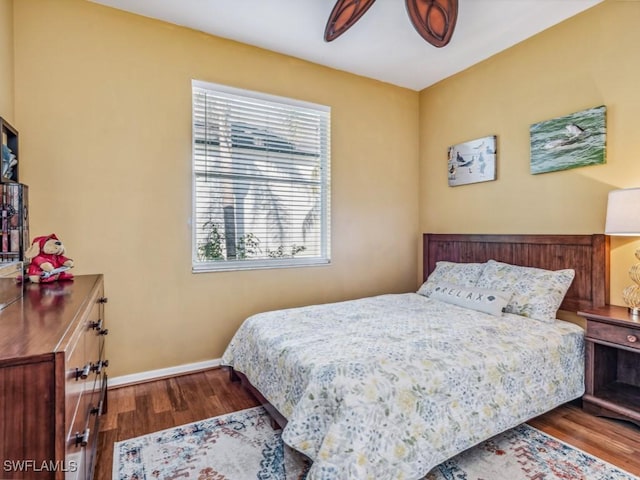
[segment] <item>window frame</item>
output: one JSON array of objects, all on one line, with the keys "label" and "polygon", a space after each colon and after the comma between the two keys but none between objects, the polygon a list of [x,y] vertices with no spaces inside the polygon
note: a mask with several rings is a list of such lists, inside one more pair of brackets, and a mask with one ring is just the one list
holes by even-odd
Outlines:
[{"label": "window frame", "polygon": [[[192,80],[191,96],[192,112],[191,117],[192,139],[191,165],[192,181],[192,212],[191,221],[192,255],[192,273],[201,273],[223,271],[250,270],[280,268],[305,267],[327,265],[331,263],[331,230],[330,226],[331,190],[331,162],[330,153],[331,111],[330,107],[300,100],[257,92],[214,83],[197,80]],[[218,94],[238,96],[249,99],[302,109],[312,110],[323,113],[324,120],[321,124],[321,139],[319,148],[320,168],[320,212],[319,216],[320,230],[320,254],[312,257],[299,257],[219,260],[202,261],[198,256],[197,186],[195,112],[196,107],[195,94],[197,89],[209,90]]]}]

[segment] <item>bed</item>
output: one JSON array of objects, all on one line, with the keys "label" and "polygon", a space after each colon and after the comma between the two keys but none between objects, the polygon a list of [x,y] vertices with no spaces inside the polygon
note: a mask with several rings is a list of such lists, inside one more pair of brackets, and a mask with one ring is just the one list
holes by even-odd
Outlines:
[{"label": "bed", "polygon": [[[424,234],[423,239],[424,283],[416,293],[383,295],[350,301],[267,312],[252,316],[243,323],[225,351],[222,361],[262,402],[283,429],[282,437],[286,444],[308,456],[313,461],[307,479],[418,479],[426,475],[435,465],[478,443],[584,394],[584,330],[572,323],[554,319],[557,308],[570,311],[604,305],[608,299],[608,239],[603,235],[470,235]],[[518,284],[517,294],[505,286]]]}]

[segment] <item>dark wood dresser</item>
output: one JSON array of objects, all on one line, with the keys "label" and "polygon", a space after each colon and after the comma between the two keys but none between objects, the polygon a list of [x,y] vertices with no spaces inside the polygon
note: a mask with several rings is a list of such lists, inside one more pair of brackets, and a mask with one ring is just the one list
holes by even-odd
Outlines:
[{"label": "dark wood dresser", "polygon": [[92,478],[95,461],[99,418],[106,408],[106,367],[108,363],[104,356],[105,337],[108,332],[105,327],[104,306],[106,302],[102,275],[75,276],[73,281],[38,284],[26,283],[23,297],[0,310],[0,463],[0,479],[40,478],[85,480]]}]

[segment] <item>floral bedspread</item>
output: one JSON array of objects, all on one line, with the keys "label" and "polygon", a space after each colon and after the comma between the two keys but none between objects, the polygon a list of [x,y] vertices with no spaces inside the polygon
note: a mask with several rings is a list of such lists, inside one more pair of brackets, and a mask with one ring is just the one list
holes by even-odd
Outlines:
[{"label": "floral bedspread", "polygon": [[284,442],[314,460],[307,479],[419,479],[444,460],[492,436],[582,395],[584,391],[584,352],[583,329],[567,322],[546,323],[511,314],[496,317],[414,294],[394,294],[343,302],[261,313],[247,319],[235,335],[223,356],[222,363],[244,373],[250,381],[289,421],[282,434]]}]

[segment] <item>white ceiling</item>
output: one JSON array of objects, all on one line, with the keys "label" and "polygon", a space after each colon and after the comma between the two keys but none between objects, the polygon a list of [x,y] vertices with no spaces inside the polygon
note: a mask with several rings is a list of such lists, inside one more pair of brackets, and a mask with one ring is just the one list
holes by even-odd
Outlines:
[{"label": "white ceiling", "polygon": [[333,42],[327,43],[323,40],[325,25],[336,0],[90,0],[104,5],[172,23],[270,50],[367,77],[416,90],[420,90],[487,58],[541,31],[599,3],[604,0],[459,0],[458,20],[451,42],[441,49],[434,47],[421,38],[411,25],[403,0],[378,0],[354,26]]}]

